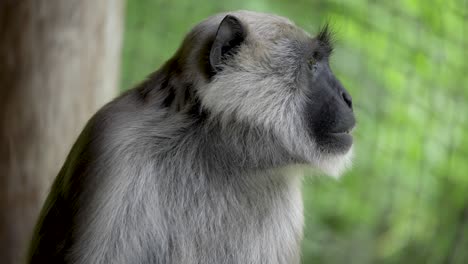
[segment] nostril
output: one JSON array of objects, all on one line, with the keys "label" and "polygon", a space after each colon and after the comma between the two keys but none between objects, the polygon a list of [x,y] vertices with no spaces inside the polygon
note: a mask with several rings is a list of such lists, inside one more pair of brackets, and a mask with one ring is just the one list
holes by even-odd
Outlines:
[{"label": "nostril", "polygon": [[342,92],[342,97],[348,106],[352,109],[352,97],[346,92]]}]

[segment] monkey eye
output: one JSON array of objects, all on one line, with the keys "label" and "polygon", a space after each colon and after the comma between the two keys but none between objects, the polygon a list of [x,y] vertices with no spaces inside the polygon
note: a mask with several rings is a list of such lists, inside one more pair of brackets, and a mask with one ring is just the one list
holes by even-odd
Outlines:
[{"label": "monkey eye", "polygon": [[308,65],[309,70],[313,72],[316,72],[317,68],[317,60],[314,58],[310,58],[312,59],[309,59],[307,63]]}]

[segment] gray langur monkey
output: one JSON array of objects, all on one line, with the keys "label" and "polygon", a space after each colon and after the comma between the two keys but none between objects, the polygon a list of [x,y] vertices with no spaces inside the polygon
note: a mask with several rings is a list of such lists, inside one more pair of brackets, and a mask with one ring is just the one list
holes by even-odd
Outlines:
[{"label": "gray langur monkey", "polygon": [[194,27],[174,56],[144,82],[106,105],[92,117],[79,137],[55,181],[39,218],[28,256],[29,263],[122,263],[223,264],[233,263],[252,264],[299,263],[303,223],[303,212],[300,177],[288,175],[283,170],[292,165],[308,164],[333,176],[338,176],[349,163],[352,150],[352,137],[349,132],[355,125],[351,97],[331,71],[328,59],[332,51],[329,30],[325,26],[316,37],[312,37],[284,17],[247,11],[238,11],[213,16]]}]

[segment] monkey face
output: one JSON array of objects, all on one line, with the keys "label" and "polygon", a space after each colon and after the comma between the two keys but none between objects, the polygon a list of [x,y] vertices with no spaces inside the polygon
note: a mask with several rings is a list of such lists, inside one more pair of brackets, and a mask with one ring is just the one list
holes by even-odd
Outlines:
[{"label": "monkey face", "polygon": [[352,145],[352,137],[350,133],[355,125],[355,118],[353,113],[351,96],[334,75],[329,65],[329,58],[332,48],[329,43],[328,31],[326,26],[315,40],[313,40],[308,52],[305,52],[306,66],[301,71],[298,85],[302,86],[305,91],[306,100],[305,121],[311,135],[315,140],[320,151],[332,154],[344,154],[349,151]]},{"label": "monkey face", "polygon": [[[206,85],[197,91],[203,106],[226,122],[233,122],[240,120],[264,129],[266,133],[276,135],[281,145],[297,158],[298,163],[310,163],[332,175],[339,175],[349,162],[353,143],[351,132],[355,125],[351,96],[336,78],[330,68],[329,60],[332,50],[329,32],[327,26],[315,37],[311,37],[287,19],[271,15],[240,11],[204,22],[218,25],[214,35],[207,42],[209,52],[201,56],[201,61],[207,57],[209,62],[205,76],[207,76]],[[205,32],[196,28],[195,32]]]},{"label": "monkey face", "polygon": [[306,104],[305,119],[310,133],[315,139],[319,149],[323,152],[327,152],[331,154],[345,154],[352,147],[352,139],[351,132],[355,125],[355,119],[353,114],[351,97],[348,93],[334,76],[329,68],[328,63],[324,62],[316,62],[315,69],[313,75],[309,74],[303,78],[308,80],[304,83],[310,88],[310,93],[307,97],[308,102]]}]

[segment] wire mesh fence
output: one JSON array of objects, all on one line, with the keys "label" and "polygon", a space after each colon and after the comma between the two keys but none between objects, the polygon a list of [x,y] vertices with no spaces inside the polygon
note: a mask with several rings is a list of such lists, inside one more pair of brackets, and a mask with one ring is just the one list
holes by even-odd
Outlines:
[{"label": "wire mesh fence", "polygon": [[274,13],[288,17],[310,32],[316,32],[322,23],[329,21],[336,32],[337,46],[332,62],[332,68],[353,96],[358,123],[356,132],[355,163],[352,170],[339,181],[320,176],[305,177],[304,193],[306,224],[302,263],[468,263],[468,65],[466,61],[468,57],[468,0],[432,1],[412,0],[386,1],[367,0],[295,1],[266,0],[219,2],[214,0],[201,3],[187,0],[169,1],[146,1],[128,1],[123,60],[122,88],[129,88],[157,68],[175,52],[184,35],[195,23],[214,13],[228,10],[247,9]]}]

